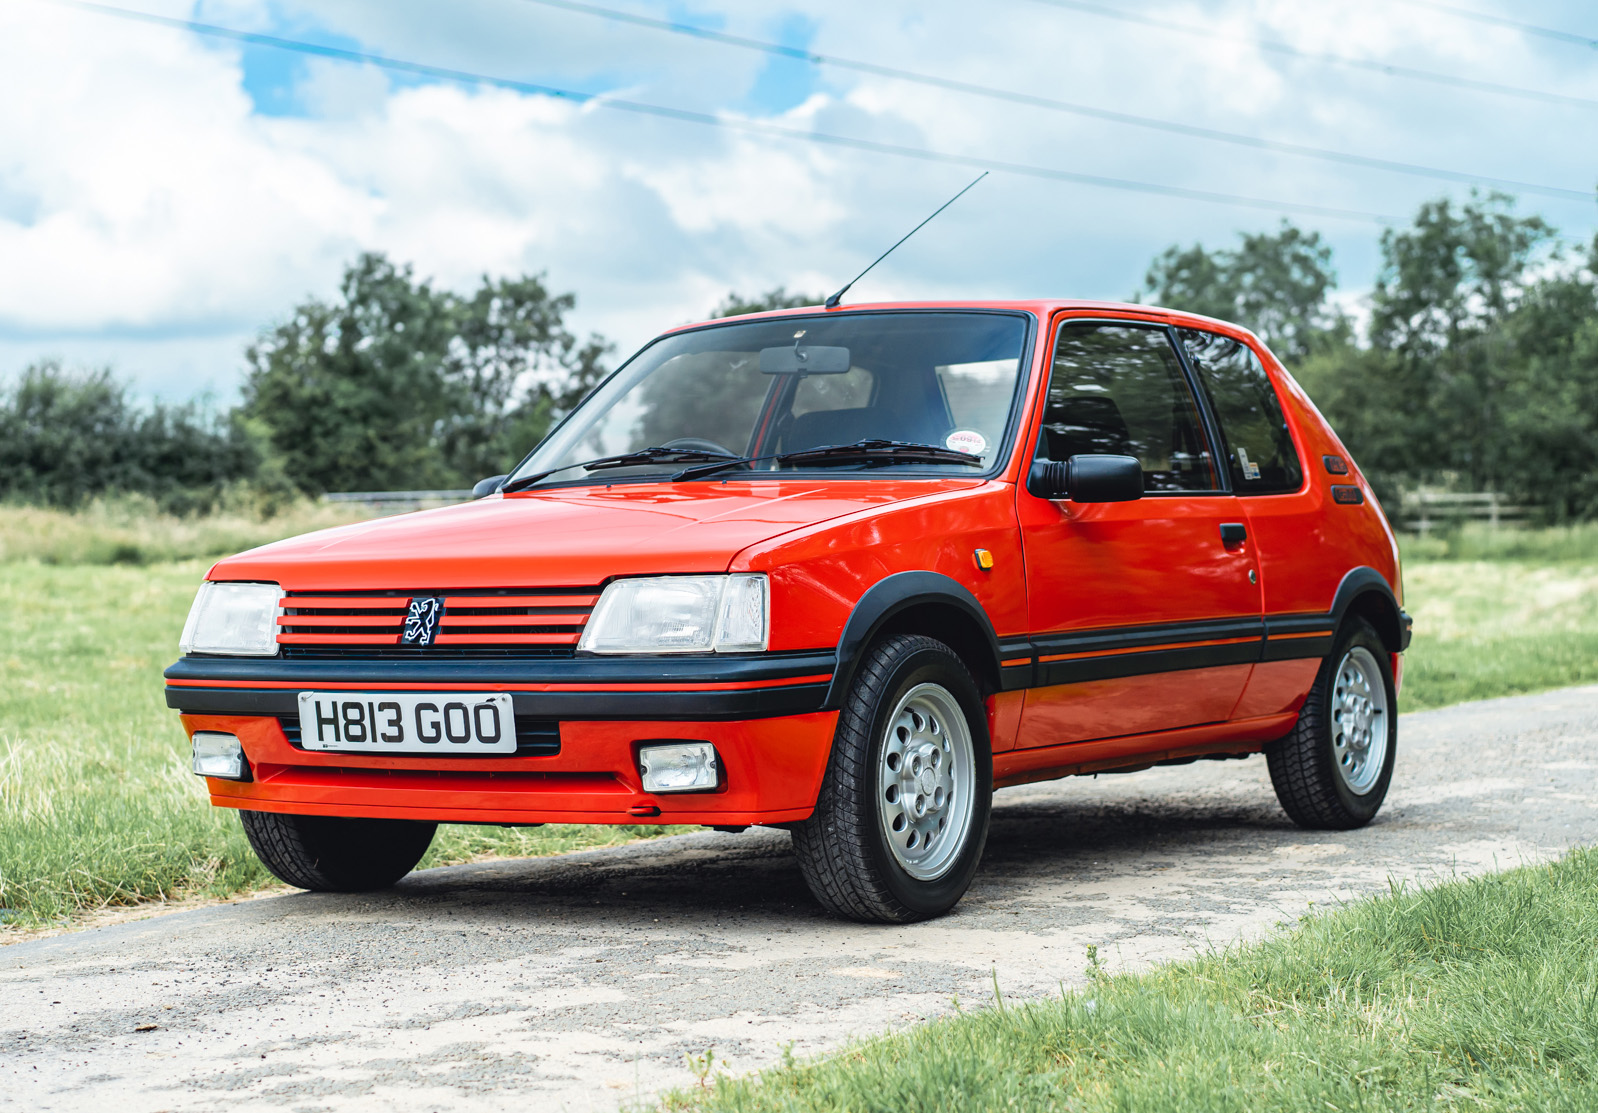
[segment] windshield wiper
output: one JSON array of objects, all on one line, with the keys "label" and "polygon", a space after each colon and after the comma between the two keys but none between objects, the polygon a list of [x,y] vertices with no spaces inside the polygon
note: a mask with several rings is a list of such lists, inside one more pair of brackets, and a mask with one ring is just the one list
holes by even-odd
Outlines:
[{"label": "windshield wiper", "polygon": [[868,439],[849,444],[831,445],[761,456],[743,457],[720,460],[684,469],[672,477],[675,482],[706,477],[727,468],[767,461],[796,465],[815,464],[841,464],[862,462],[875,466],[904,463],[956,464],[981,467],[983,462],[980,456],[935,445],[882,439]]},{"label": "windshield wiper", "polygon": [[706,461],[728,463],[740,460],[739,456],[705,450],[652,446],[636,451],[572,464],[517,478],[502,486],[501,493],[509,493],[522,490],[560,472],[582,468],[590,472],[643,465],[658,462],[684,463]]}]

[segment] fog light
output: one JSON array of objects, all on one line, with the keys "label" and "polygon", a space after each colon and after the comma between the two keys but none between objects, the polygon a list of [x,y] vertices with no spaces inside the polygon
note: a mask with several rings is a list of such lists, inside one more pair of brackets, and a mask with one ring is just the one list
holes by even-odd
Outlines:
[{"label": "fog light", "polygon": [[708,742],[674,742],[639,746],[639,758],[643,789],[652,793],[671,793],[712,791],[718,787],[718,759],[714,746]]},{"label": "fog light", "polygon": [[196,775],[238,781],[247,781],[252,778],[239,737],[229,733],[201,731],[192,735],[192,770]]}]

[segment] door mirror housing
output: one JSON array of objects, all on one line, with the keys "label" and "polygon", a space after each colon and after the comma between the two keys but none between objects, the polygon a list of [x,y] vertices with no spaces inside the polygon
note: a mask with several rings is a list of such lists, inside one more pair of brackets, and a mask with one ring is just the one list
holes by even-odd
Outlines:
[{"label": "door mirror housing", "polygon": [[496,492],[504,481],[509,477],[504,474],[483,478],[475,484],[472,490],[472,499],[480,499]]},{"label": "door mirror housing", "polygon": [[1066,461],[1035,461],[1028,476],[1027,489],[1036,497],[1054,500],[1068,499],[1080,503],[1100,503],[1138,500],[1144,494],[1141,462],[1135,457],[1119,455],[1073,455]]}]

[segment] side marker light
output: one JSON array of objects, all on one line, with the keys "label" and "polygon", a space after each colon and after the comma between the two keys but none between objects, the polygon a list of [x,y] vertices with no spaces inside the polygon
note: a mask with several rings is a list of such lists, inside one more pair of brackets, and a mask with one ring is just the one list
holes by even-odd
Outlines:
[{"label": "side marker light", "polygon": [[1334,503],[1352,505],[1362,504],[1364,500],[1363,492],[1359,487],[1348,485],[1333,485],[1331,489]]},{"label": "side marker light", "polygon": [[974,550],[974,556],[975,562],[978,568],[983,571],[990,571],[994,566],[994,559],[992,553],[988,550],[984,548],[978,548]]}]

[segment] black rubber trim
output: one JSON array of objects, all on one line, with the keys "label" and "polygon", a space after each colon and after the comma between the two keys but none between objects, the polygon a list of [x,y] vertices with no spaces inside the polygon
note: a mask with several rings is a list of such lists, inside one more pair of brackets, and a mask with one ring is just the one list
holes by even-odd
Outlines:
[{"label": "black rubber trim", "polygon": [[1288,614],[1268,616],[1265,620],[1266,634],[1267,638],[1289,635],[1317,633],[1325,633],[1330,636],[1336,629],[1337,621],[1334,615],[1327,613],[1307,613],[1303,614]]},{"label": "black rubber trim", "polygon": [[[828,685],[820,683],[766,688],[702,692],[625,691],[512,693],[515,715],[557,720],[664,721],[713,721],[754,719],[804,714],[820,710]],[[205,714],[285,716],[298,714],[298,688],[215,688],[167,686],[167,705],[187,714]]]},{"label": "black rubber trim", "polygon": [[1261,641],[1252,640],[1226,644],[1114,654],[1040,663],[1037,667],[1039,685],[1053,685],[1121,678],[1140,675],[1255,663],[1260,659]]},{"label": "black rubber trim", "polygon": [[1374,594],[1380,597],[1386,612],[1387,623],[1373,623],[1389,651],[1402,652],[1409,646],[1411,623],[1404,621],[1408,616],[1400,608],[1391,585],[1377,570],[1368,566],[1359,566],[1349,571],[1343,578],[1335,594],[1331,612],[1334,617],[1334,626],[1339,627],[1352,604],[1363,595]]},{"label": "black rubber trim", "polygon": [[877,582],[861,596],[843,630],[837,653],[837,667],[824,705],[829,711],[840,708],[862,655],[874,642],[877,634],[893,616],[912,606],[935,604],[951,606],[967,615],[983,634],[991,667],[987,672],[989,678],[1005,682],[1000,663],[1003,653],[987,614],[975,596],[959,582],[945,575],[929,571],[908,571],[891,575]]},{"label": "black rubber trim", "polygon": [[559,683],[696,683],[773,681],[833,673],[836,657],[830,649],[800,652],[735,655],[636,657],[588,656],[564,659],[471,659],[453,658],[361,659],[254,658],[185,656],[164,671],[165,679],[189,681],[266,681],[294,683],[308,689],[324,684],[382,683],[421,687],[431,684],[475,683],[494,684]]},{"label": "black rubber trim", "polygon": [[1121,650],[1178,643],[1241,638],[1255,639],[1254,644],[1238,643],[1253,653],[1265,632],[1262,620],[1256,616],[1243,618],[1091,629],[1039,636],[1033,639],[1034,651],[1041,656],[1060,653],[1084,653]]}]

